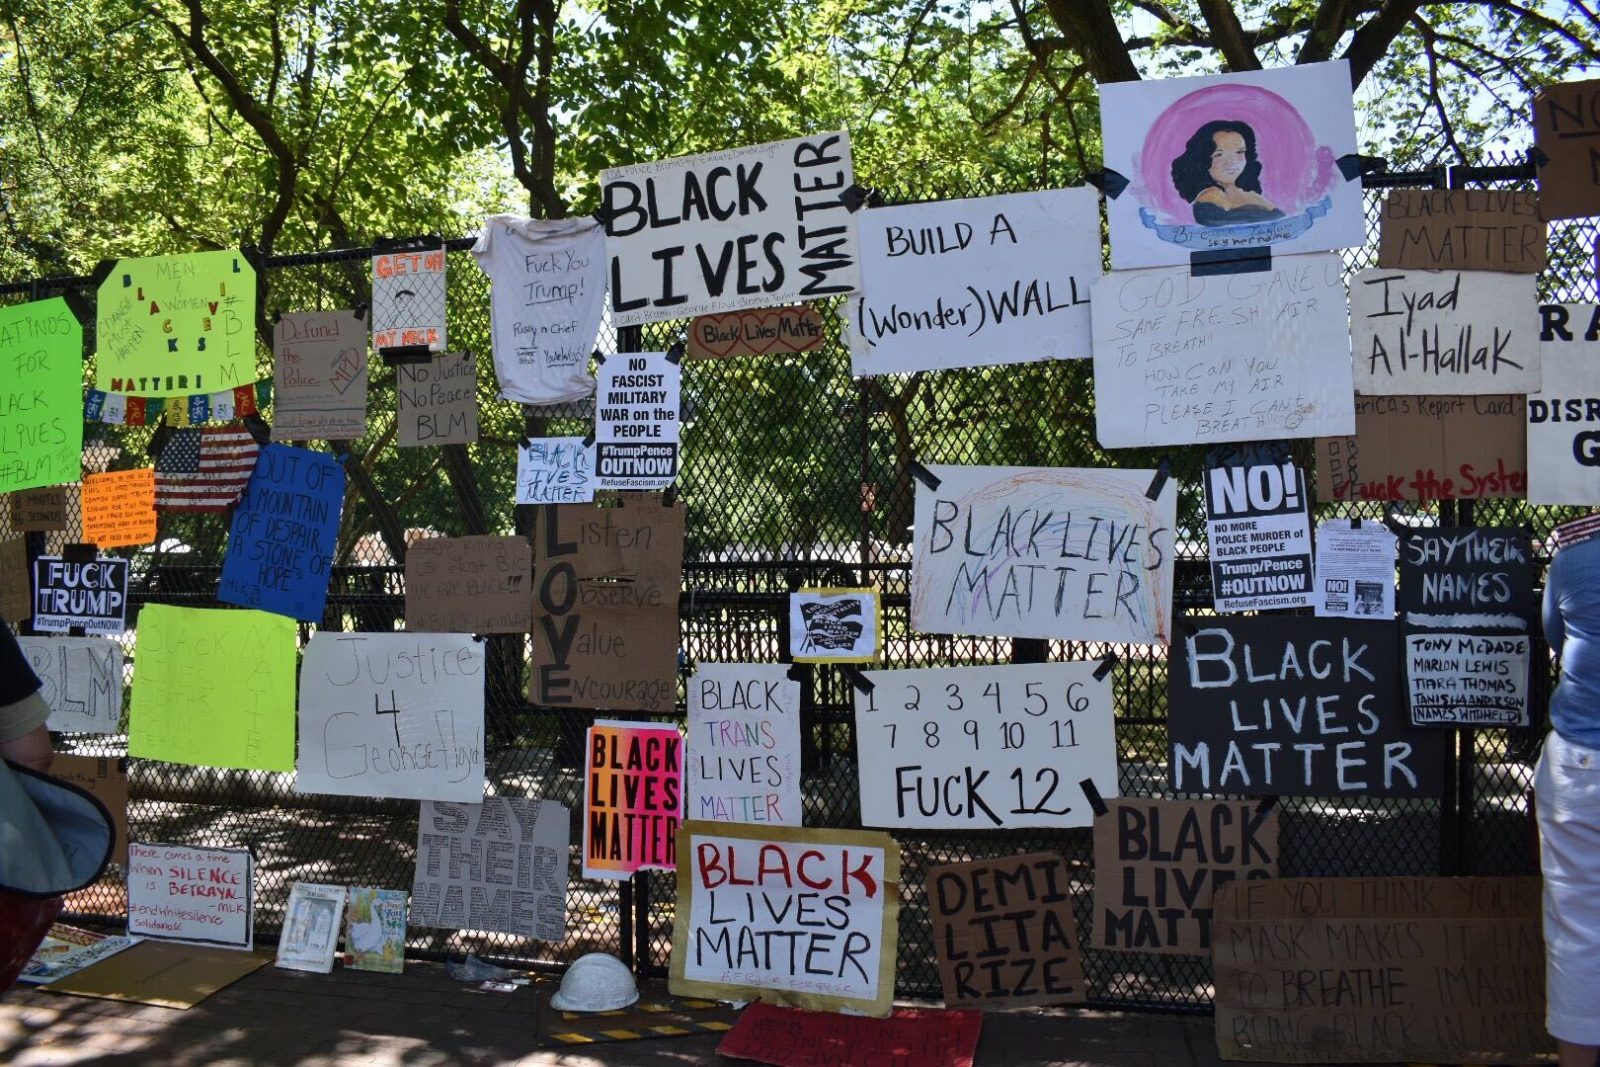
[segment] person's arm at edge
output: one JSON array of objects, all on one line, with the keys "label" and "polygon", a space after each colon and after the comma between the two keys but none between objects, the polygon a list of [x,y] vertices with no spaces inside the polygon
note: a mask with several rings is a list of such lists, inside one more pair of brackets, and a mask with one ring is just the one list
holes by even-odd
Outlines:
[{"label": "person's arm at edge", "polygon": [[1553,559],[1546,573],[1546,580],[1542,604],[1542,618],[1545,638],[1555,659],[1560,660],[1565,638],[1565,628],[1560,608],[1560,601],[1562,581],[1560,575],[1565,569],[1560,562],[1560,553]]}]

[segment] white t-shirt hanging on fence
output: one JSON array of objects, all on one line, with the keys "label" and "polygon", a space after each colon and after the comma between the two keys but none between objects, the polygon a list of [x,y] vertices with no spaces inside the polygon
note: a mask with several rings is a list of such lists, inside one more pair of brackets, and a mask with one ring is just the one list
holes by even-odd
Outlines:
[{"label": "white t-shirt hanging on fence", "polygon": [[596,384],[587,370],[600,325],[604,305],[606,260],[603,227],[591,218],[537,220],[508,215],[488,216],[481,234],[471,250],[492,283],[491,316],[494,367],[503,399],[538,405],[570,403],[592,395]]}]

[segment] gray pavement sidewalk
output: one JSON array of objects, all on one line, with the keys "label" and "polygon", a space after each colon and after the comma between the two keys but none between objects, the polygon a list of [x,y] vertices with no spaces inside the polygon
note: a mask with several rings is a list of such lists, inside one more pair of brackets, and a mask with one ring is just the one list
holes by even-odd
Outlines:
[{"label": "gray pavement sidewalk", "polygon": [[[235,1067],[260,1064],[420,1067],[449,1064],[590,1067],[613,1065],[658,1067],[741,1062],[716,1055],[721,1034],[552,1048],[536,1045],[537,999],[555,990],[554,981],[543,981],[509,994],[485,992],[450,979],[440,964],[410,963],[402,976],[337,970],[325,976],[264,967],[191,1009],[179,1010],[43,992],[20,986],[0,997],[0,1063],[15,1067],[70,1064]],[[975,1064],[1068,1067],[1219,1067],[1210,1017],[1063,1009],[986,1015]]]}]

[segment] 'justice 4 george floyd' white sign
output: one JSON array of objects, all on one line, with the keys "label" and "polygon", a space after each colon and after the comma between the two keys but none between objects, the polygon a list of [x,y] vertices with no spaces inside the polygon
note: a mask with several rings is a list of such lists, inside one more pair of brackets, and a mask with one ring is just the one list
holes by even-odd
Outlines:
[{"label": "'justice 4 george floyd' white sign", "polygon": [[605,170],[600,175],[610,273],[611,323],[619,326],[826,298],[857,290],[861,281],[855,217],[842,195],[854,184],[848,133],[839,131],[738,149]]}]

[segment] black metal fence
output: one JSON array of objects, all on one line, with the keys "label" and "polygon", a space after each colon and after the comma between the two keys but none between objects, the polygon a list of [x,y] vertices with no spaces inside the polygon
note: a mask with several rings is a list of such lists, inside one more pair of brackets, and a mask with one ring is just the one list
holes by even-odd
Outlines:
[{"label": "black metal fence", "polygon": [[[908,624],[908,538],[912,493],[908,462],[1150,467],[1161,457],[1149,450],[1102,451],[1094,437],[1090,362],[1053,362],[853,381],[831,312],[829,344],[810,354],[686,363],[681,497],[689,513],[681,613],[684,662],[782,660],[788,592],[802,584],[874,584],[884,593],[887,667],[1081,658],[1095,651],[1080,643],[914,634]],[[489,355],[488,291],[462,240],[450,241],[450,347],[479,353],[480,440],[473,446],[394,448],[395,372],[373,365],[367,430],[356,451],[324,626],[392,630],[403,613],[403,555],[407,537],[527,531],[529,518],[512,507],[516,441],[526,430],[585,433],[586,407],[530,412],[495,397]],[[296,879],[408,888],[418,827],[415,802],[298,795],[286,774],[208,770],[135,759],[130,766],[130,830],[137,839],[253,848],[259,863],[258,937],[275,939],[290,886]],[[1448,795],[1430,800],[1291,799],[1281,805],[1285,875],[1523,873],[1532,870],[1527,790],[1537,729],[1458,731]],[[552,945],[503,936],[413,930],[409,951],[433,956],[470,950],[538,965],[560,965],[589,950],[614,951],[651,975],[665,972],[675,903],[672,877],[650,872],[624,884],[582,881],[574,853],[566,941]],[[488,775],[493,792],[556,798],[578,812],[583,801],[575,743],[595,713],[532,707],[526,697],[527,641],[496,636],[487,693]],[[900,832],[904,874],[897,990],[903,996],[939,995],[923,884],[929,864],[1042,849],[1062,853],[1075,877],[1081,921],[1087,930],[1093,873],[1089,831]],[[812,826],[860,825],[850,689],[832,667],[810,667],[803,683],[805,824]],[[213,605],[226,531],[222,518],[165,514],[155,546],[137,549],[130,629],[143,603]],[[1165,650],[1149,649],[1118,661],[1113,673],[1123,793],[1165,795]],[[1211,1002],[1208,959],[1087,951],[1090,999],[1094,1003],[1201,1010]],[[368,248],[272,258],[263,281],[263,334],[272,310],[332,309],[366,302]],[[1175,608],[1208,609],[1212,599],[1198,495],[1201,448],[1163,450],[1181,487]],[[1595,221],[1553,223],[1543,300],[1593,301]],[[1531,185],[1528,168],[1513,160],[1500,165],[1368,177],[1370,245],[1346,255],[1352,270],[1372,263],[1380,189],[1399,186]],[[1406,507],[1449,524],[1526,524],[1539,539],[1572,512],[1510,500]],[[86,471],[146,465],[150,428],[89,425],[85,445]],[[685,323],[665,323],[602,337],[603,351],[660,350],[681,339]],[[74,898],[73,909],[84,920],[121,921],[124,896],[114,876]],[[0,299],[19,300],[75,292],[92,306],[91,280],[62,277],[0,286]],[[120,757],[125,737],[63,736],[58,750]],[[1320,503],[1314,517],[1381,517],[1383,504]],[[34,556],[77,538],[71,531],[28,537]],[[933,190],[882,190],[889,203],[930,198]],[[1013,189],[968,189],[941,195],[980,195]],[[265,346],[259,372],[271,376]]]}]

